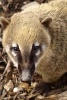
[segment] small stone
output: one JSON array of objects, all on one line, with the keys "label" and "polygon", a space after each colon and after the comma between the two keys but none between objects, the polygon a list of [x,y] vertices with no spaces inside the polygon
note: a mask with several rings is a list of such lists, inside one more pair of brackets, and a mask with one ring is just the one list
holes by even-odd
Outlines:
[{"label": "small stone", "polygon": [[12,80],[9,80],[8,83],[5,84],[4,87],[5,90],[8,91],[12,90],[14,86]]},{"label": "small stone", "polygon": [[13,90],[13,92],[19,92],[21,89],[19,87],[15,87]]}]

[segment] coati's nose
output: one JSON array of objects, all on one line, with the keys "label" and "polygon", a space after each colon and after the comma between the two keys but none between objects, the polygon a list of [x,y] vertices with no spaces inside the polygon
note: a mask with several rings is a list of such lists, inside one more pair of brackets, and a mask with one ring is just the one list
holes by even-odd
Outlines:
[{"label": "coati's nose", "polygon": [[28,69],[24,69],[21,74],[21,81],[26,82],[31,82],[31,75],[29,70]]}]

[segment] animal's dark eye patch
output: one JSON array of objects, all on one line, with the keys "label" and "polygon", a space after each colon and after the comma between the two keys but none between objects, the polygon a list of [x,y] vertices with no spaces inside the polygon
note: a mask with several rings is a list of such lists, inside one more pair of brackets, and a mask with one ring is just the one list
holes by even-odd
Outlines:
[{"label": "animal's dark eye patch", "polygon": [[30,56],[30,61],[32,62],[37,61],[39,54],[40,56],[41,50],[41,45],[38,43],[34,43],[32,46],[32,48]]}]

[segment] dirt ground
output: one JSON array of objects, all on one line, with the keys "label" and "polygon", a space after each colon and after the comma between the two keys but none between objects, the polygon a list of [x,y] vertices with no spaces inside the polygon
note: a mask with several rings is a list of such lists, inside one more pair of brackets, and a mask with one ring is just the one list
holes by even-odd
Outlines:
[{"label": "dirt ground", "polygon": [[42,82],[42,80],[41,76],[40,76],[35,73],[34,76],[33,80],[30,84],[21,82],[19,78],[19,74],[16,68],[13,67],[15,66],[10,66],[10,67],[5,75],[3,77],[3,73],[7,65],[9,58],[6,53],[2,45],[2,35],[4,34],[2,34],[5,27],[5,26],[2,20],[1,21],[2,16],[3,18],[7,18],[9,21],[11,17],[14,13],[19,12],[21,11],[23,6],[28,4],[29,3],[33,2],[37,3],[36,2],[40,4],[43,3],[47,2],[47,0],[0,0],[0,100],[67,100],[67,73],[61,77],[60,81],[55,83],[57,84],[53,86],[52,85],[52,89],[46,93],[42,93],[41,91],[32,92],[37,84],[41,82]]}]

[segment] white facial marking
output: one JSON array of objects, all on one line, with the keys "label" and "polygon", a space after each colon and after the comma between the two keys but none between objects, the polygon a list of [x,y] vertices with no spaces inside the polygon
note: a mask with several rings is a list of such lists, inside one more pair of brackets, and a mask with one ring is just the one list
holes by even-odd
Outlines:
[{"label": "white facial marking", "polygon": [[41,53],[40,50],[38,50],[35,55],[37,56]]},{"label": "white facial marking", "polygon": [[14,43],[13,42],[12,47],[17,47],[17,45],[18,44]]},{"label": "white facial marking", "polygon": [[37,68],[38,64],[38,62],[35,63],[35,68]]},{"label": "white facial marking", "polygon": [[45,44],[42,44],[42,49],[45,50],[46,46]]},{"label": "white facial marking", "polygon": [[16,57],[17,54],[12,50],[11,52],[14,57]]},{"label": "white facial marking", "polygon": [[14,65],[17,69],[18,67],[18,63],[16,62],[14,62]]},{"label": "white facial marking", "polygon": [[[18,68],[18,63],[13,56],[16,56],[16,54],[14,53],[14,51],[11,52],[10,50],[10,45],[8,45],[4,47],[6,48],[6,52],[7,52],[15,67]],[[12,55],[14,55],[12,56]],[[11,54],[12,53],[12,54]]]},{"label": "white facial marking", "polygon": [[21,53],[22,55],[24,51],[23,50],[23,49],[21,45],[19,45],[19,49]]},{"label": "white facial marking", "polygon": [[35,42],[35,46],[39,46],[39,43],[37,42]]}]

